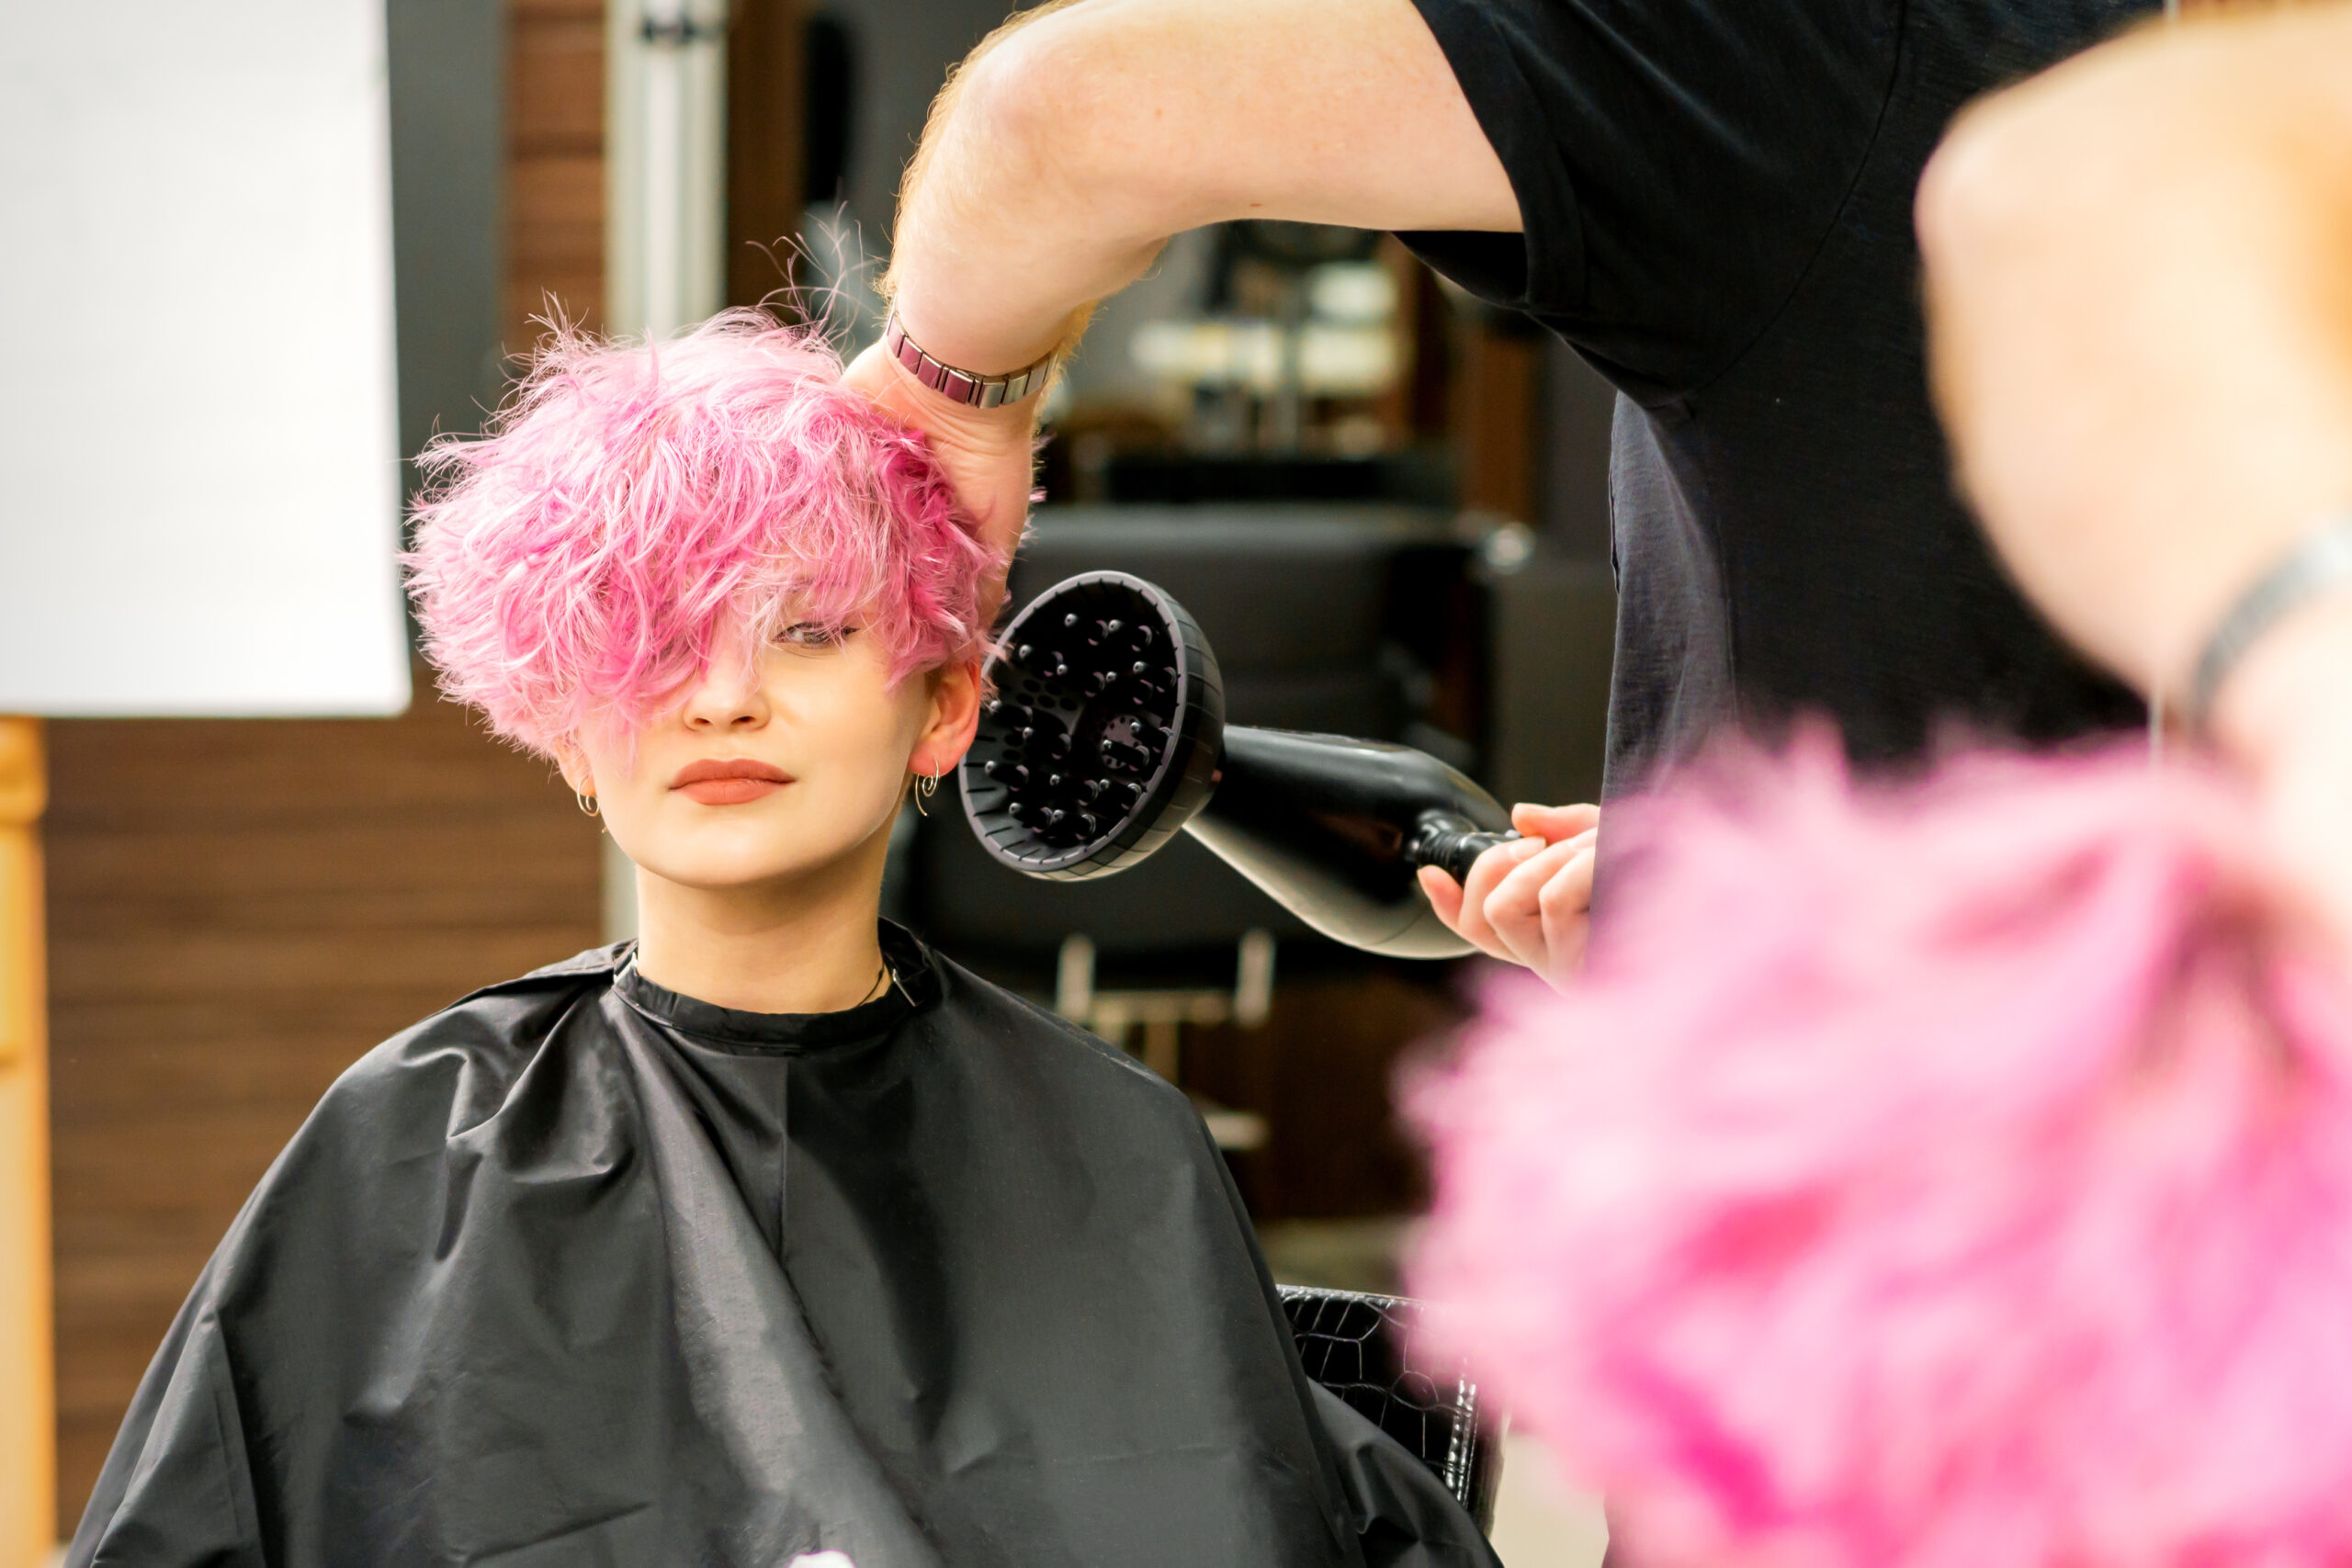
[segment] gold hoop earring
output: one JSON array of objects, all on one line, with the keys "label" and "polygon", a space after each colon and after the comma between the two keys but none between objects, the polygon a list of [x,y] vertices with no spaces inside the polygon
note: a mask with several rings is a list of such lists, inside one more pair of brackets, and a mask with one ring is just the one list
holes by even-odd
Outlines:
[{"label": "gold hoop earring", "polygon": [[927,817],[926,802],[934,795],[939,783],[939,774],[924,775],[917,774],[914,781],[915,797],[919,815]]},{"label": "gold hoop earring", "polygon": [[589,818],[594,818],[600,816],[600,803],[596,795],[583,792],[575,792],[575,800],[581,811]]}]

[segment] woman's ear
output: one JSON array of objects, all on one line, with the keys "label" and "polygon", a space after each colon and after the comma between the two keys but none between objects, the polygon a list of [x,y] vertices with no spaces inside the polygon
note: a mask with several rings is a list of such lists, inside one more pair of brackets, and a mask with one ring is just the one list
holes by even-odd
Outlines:
[{"label": "woman's ear", "polygon": [[583,750],[573,741],[567,740],[557,745],[556,761],[566,784],[579,796],[594,796],[596,788],[593,773]]},{"label": "woman's ear", "polygon": [[910,771],[926,776],[940,776],[956,767],[974,739],[978,717],[981,687],[979,661],[976,660],[938,669],[931,674],[931,716],[910,758]]}]

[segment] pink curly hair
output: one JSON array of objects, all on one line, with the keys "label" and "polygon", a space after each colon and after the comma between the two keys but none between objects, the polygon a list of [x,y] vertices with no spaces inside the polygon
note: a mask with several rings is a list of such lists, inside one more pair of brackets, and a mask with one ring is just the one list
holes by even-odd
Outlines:
[{"label": "pink curly hair", "polygon": [[893,423],[841,382],[842,362],[818,337],[752,310],[734,310],[660,344],[605,343],[568,329],[558,332],[484,438],[436,440],[421,460],[433,484],[416,509],[408,581],[428,655],[449,695],[481,708],[497,734],[551,757],[591,724],[628,732],[682,694],[738,625],[763,641],[791,621],[854,622],[888,651],[893,681],[978,655],[980,582],[996,559],[961,518],[948,485],[920,436]]},{"label": "pink curly hair", "polygon": [[1647,1568],[2340,1568],[2352,1555],[2352,990],[2278,887],[2248,802],[2231,785],[2187,766],[2153,773],[2137,749],[2072,761],[1971,761],[1912,788],[1857,790],[1829,748],[1808,745],[1777,764],[1751,758],[1611,818],[1641,857],[1584,980],[1563,998],[1528,982],[1498,987],[1457,1062],[1408,1084],[1410,1110],[1435,1148],[1436,1211],[1409,1277],[1437,1304],[1432,1326],[1582,1478],[1606,1494],[1630,1560]]}]

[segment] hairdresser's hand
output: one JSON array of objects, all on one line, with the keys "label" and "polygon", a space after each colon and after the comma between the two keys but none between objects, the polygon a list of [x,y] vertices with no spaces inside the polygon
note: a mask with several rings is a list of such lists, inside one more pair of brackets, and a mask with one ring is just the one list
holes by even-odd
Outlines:
[{"label": "hairdresser's hand", "polygon": [[1464,886],[1437,867],[1423,867],[1419,878],[1435,910],[1449,928],[1490,955],[1531,968],[1556,987],[1563,987],[1581,967],[1589,933],[1600,808],[1589,804],[1551,807],[1522,804],[1513,807],[1512,822],[1523,838],[1486,852],[1474,864]]},{"label": "hairdresser's hand", "polygon": [[[1032,497],[1036,413],[1043,397],[1035,396],[1010,409],[980,410],[955,401],[922,385],[876,344],[857,356],[846,369],[845,383],[865,393],[888,414],[924,434],[982,538],[998,551],[1007,565],[1021,536]],[[1000,570],[983,606],[991,619],[1002,594],[1002,575]]]}]

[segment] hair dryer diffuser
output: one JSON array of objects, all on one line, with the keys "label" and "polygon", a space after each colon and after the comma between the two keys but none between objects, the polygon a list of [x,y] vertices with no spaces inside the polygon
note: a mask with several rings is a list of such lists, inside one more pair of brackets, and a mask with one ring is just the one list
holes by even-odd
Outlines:
[{"label": "hair dryer diffuser", "polygon": [[1163,591],[1127,574],[1097,571],[1070,579],[1043,593],[1012,622],[988,670],[995,689],[958,775],[967,813],[986,849],[998,860],[1034,877],[1069,880],[1111,874],[1139,863],[1184,829],[1315,930],[1347,944],[1399,957],[1451,957],[1471,950],[1437,920],[1414,879],[1418,866],[1437,863],[1460,878],[1482,851],[1510,837],[1507,814],[1483,789],[1426,753],[1396,744],[1225,725],[1222,683],[1214,656],[1194,620]]}]

